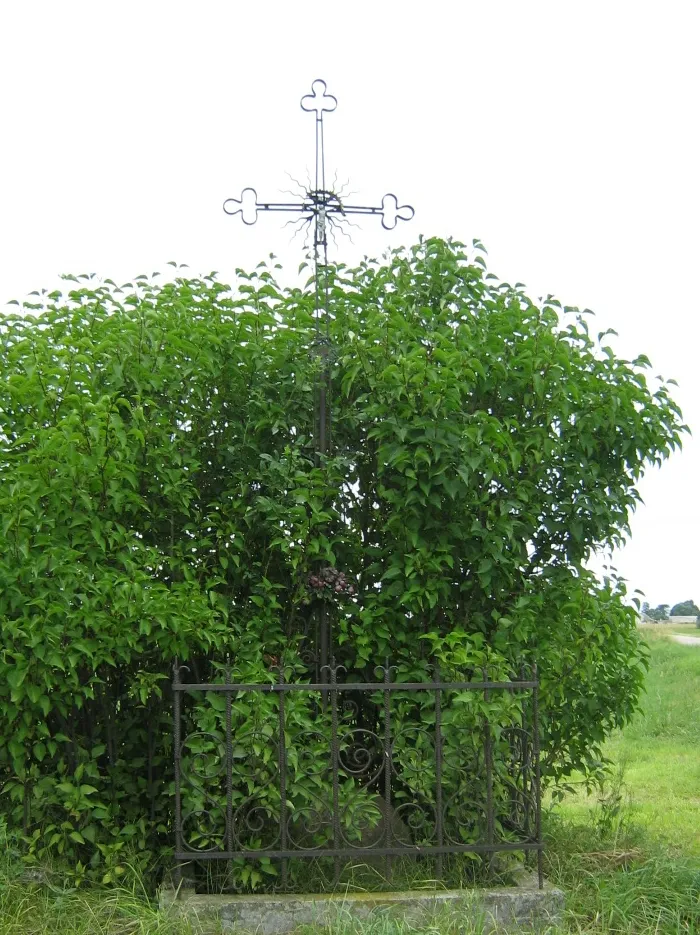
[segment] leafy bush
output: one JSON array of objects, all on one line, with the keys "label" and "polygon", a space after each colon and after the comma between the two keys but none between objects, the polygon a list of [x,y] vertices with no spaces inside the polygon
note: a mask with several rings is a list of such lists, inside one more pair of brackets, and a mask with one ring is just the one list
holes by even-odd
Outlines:
[{"label": "leafy bush", "polygon": [[[337,659],[357,674],[388,656],[406,670],[423,671],[432,656],[458,672],[475,665],[509,666],[536,659],[541,670],[545,773],[554,782],[575,769],[596,770],[603,738],[635,711],[646,659],[621,581],[599,581],[583,566],[593,549],[621,541],[645,465],[660,463],[678,444],[683,426],[665,385],[647,386],[647,358],[626,362],[589,334],[586,316],[549,298],[540,304],[486,273],[479,249],[470,260],[460,244],[429,240],[375,262],[331,270],[330,358],[322,352],[310,291],[279,288],[267,266],[242,273],[234,291],[211,276],[163,283],[144,277],[122,287],[83,276],[71,291],[37,295],[1,324],[0,378],[0,621],[0,766],[5,810],[13,827],[23,827],[32,852],[70,855],[79,870],[108,880],[121,873],[130,850],[145,862],[169,843],[171,762],[170,667],[178,655],[202,680],[227,653],[262,679],[280,655],[293,663],[308,644],[321,602],[332,618]],[[318,460],[313,443],[315,389],[330,359],[333,454]]]}]

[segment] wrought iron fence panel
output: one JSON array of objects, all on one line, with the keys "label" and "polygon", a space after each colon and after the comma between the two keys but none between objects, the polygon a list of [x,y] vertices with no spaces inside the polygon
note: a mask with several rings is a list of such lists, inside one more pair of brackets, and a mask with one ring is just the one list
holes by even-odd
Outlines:
[{"label": "wrought iron fence panel", "polygon": [[491,680],[487,673],[461,682],[442,680],[438,670],[430,682],[394,682],[395,669],[388,664],[377,668],[375,682],[338,682],[339,667],[330,666],[326,682],[285,681],[284,669],[277,672],[275,682],[251,684],[240,681],[227,669],[221,682],[189,682],[183,676],[187,669],[176,664],[174,672],[175,858],[178,869],[188,862],[230,862],[238,867],[256,866],[255,874],[275,890],[289,890],[289,861],[330,859],[336,881],[343,863],[381,859],[389,877],[395,857],[432,857],[439,876],[447,855],[482,855],[489,866],[499,852],[516,852],[535,856],[541,886],[542,856],[537,672],[533,669],[508,680]]}]

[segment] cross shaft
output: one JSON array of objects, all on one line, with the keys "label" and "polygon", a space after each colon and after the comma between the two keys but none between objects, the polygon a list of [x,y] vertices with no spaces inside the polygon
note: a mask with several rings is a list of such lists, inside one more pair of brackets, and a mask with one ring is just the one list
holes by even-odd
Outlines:
[{"label": "cross shaft", "polygon": [[[224,211],[231,216],[239,214],[246,225],[255,225],[260,212],[292,213],[301,217],[303,224],[313,225],[314,237],[315,300],[316,344],[318,352],[325,364],[317,389],[317,404],[315,438],[317,464],[330,453],[331,444],[329,343],[328,236],[328,227],[340,223],[349,215],[368,215],[379,216],[384,230],[393,230],[400,220],[412,220],[415,210],[409,205],[400,205],[394,193],[386,193],[378,206],[344,205],[339,195],[327,188],[325,175],[324,114],[335,111],[338,99],[327,93],[326,81],[317,79],[312,82],[311,93],[302,97],[300,104],[303,111],[315,113],[315,188],[305,192],[302,200],[295,202],[259,201],[256,189],[244,188],[239,199],[228,198],[224,203]],[[329,615],[323,602],[318,613],[318,643],[317,674],[325,680],[332,656],[331,637]],[[321,312],[325,315],[325,335],[320,332]]]}]

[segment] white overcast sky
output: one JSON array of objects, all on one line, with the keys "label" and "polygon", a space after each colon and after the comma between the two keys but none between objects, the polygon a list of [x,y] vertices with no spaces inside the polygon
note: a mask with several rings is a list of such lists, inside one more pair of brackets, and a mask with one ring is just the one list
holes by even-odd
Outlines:
[{"label": "white overcast sky", "polygon": [[[24,0],[0,6],[0,303],[55,284],[59,272],[91,272],[123,281],[177,259],[201,274],[216,268],[225,279],[274,251],[293,274],[301,254],[277,216],[262,217],[253,229],[222,213],[222,202],[250,184],[271,201],[289,184],[285,171],[303,179],[312,164],[313,118],[298,108],[314,77],[324,77],[340,106],[326,121],[327,164],[368,204],[390,190],[416,207],[415,221],[387,234],[371,217],[341,246],[346,262],[428,235],[481,238],[489,252],[489,265],[504,281],[523,281],[535,296],[553,292],[565,303],[594,309],[599,326],[620,332],[613,346],[623,356],[648,353],[657,373],[679,380],[676,397],[690,426],[700,433],[699,321],[700,191],[699,181],[700,7],[696,2],[544,2],[361,0],[351,2],[225,2]],[[645,503],[632,519],[633,540],[614,558],[614,566],[653,604],[700,597],[700,442],[688,436],[683,452],[646,477],[641,488]]]}]

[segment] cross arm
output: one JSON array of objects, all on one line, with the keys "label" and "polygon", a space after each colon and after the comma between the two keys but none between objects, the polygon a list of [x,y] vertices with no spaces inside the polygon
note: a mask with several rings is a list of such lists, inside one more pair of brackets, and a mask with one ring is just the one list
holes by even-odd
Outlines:
[{"label": "cross arm", "polygon": [[333,213],[363,215],[377,215],[381,217],[382,226],[388,230],[394,229],[399,221],[407,221],[412,219],[415,213],[414,208],[409,205],[399,205],[396,196],[392,193],[388,193],[383,196],[380,206],[343,205],[339,208],[332,207]]},{"label": "cross arm", "polygon": [[252,188],[244,188],[239,199],[230,198],[224,201],[223,208],[228,215],[235,215],[240,213],[243,223],[250,226],[256,223],[258,211],[290,212],[308,214],[310,209],[308,203],[301,202],[293,203],[258,202],[257,192]]},{"label": "cross arm", "polygon": [[244,188],[240,199],[228,198],[223,206],[225,212],[230,215],[240,214],[244,223],[249,226],[255,224],[260,211],[286,212],[320,218],[331,215],[379,215],[383,227],[388,230],[394,229],[400,220],[405,221],[411,220],[415,212],[411,205],[399,205],[397,197],[392,193],[385,194],[379,206],[344,205],[336,194],[324,190],[310,191],[302,202],[259,202],[256,190],[252,188]]}]

